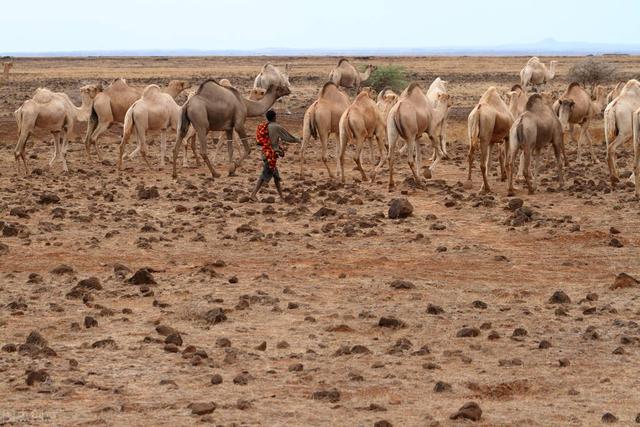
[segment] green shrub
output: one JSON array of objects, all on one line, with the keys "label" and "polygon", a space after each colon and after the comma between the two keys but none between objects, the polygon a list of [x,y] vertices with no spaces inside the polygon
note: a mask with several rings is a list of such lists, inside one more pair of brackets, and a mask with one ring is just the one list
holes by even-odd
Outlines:
[{"label": "green shrub", "polygon": [[362,83],[365,86],[369,86],[378,92],[387,87],[399,93],[407,86],[407,81],[406,77],[407,73],[404,67],[393,65],[388,65],[384,66],[380,66],[374,71],[366,82]]}]

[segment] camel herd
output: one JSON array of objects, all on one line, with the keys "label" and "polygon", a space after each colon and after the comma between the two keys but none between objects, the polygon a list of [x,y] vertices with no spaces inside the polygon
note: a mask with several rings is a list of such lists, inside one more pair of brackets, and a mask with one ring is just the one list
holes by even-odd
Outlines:
[{"label": "camel herd", "polygon": [[[27,174],[25,144],[35,128],[50,131],[54,138],[54,153],[49,164],[60,158],[64,171],[68,171],[66,159],[67,141],[76,135],[80,123],[86,122],[85,151],[90,159],[92,149],[101,160],[98,139],[113,123],[123,124],[122,140],[119,146],[117,168],[122,169],[125,146],[133,136],[138,143],[130,158],[140,154],[147,166],[151,168],[147,155],[147,132],[160,131],[160,167],[165,165],[167,130],[176,132],[177,138],[173,148],[172,177],[178,176],[177,162],[182,144],[186,139],[183,166],[187,165],[187,152],[190,145],[198,166],[200,155],[212,176],[219,177],[207,153],[208,132],[223,132],[227,145],[231,175],[250,153],[252,145],[245,124],[247,118],[261,116],[279,100],[283,101],[285,112],[290,113],[286,98],[291,92],[288,63],[283,70],[267,63],[256,77],[249,96],[245,96],[227,80],[208,80],[189,91],[185,81],[173,80],[165,87],[150,85],[144,88],[130,86],[124,79],[117,79],[104,89],[101,85],[86,85],[81,88],[82,104],[78,107],[64,94],[40,88],[14,112],[18,128],[18,141],[15,152],[16,161],[21,160]],[[607,146],[607,159],[612,185],[619,181],[616,159],[616,148],[632,138],[634,145],[634,164],[636,195],[640,195],[640,82],[634,80],[618,84],[609,95],[602,86],[596,86],[592,97],[579,83],[572,83],[556,101],[543,87],[555,77],[557,62],[552,60],[548,67],[533,56],[520,71],[520,82],[502,95],[495,86],[488,88],[468,116],[468,181],[464,186],[470,188],[475,150],[479,150],[482,179],[481,193],[491,191],[488,179],[493,148],[497,145],[502,179],[508,181],[508,194],[514,194],[513,177],[515,163],[519,160],[518,176],[522,176],[530,193],[536,190],[537,167],[542,149],[551,146],[555,155],[560,188],[563,184],[563,165],[568,166],[564,140],[566,132],[572,144],[574,125],[581,127],[577,143],[577,159],[581,158],[582,143],[586,143],[593,163],[600,163],[594,152],[589,127],[604,109],[604,127]],[[304,114],[300,155],[300,175],[304,175],[304,152],[311,139],[320,140],[323,162],[330,177],[345,182],[344,159],[347,147],[354,146],[353,160],[364,181],[373,181],[387,162],[389,171],[389,190],[394,189],[394,163],[398,153],[405,153],[409,168],[417,185],[432,177],[439,162],[447,158],[446,129],[451,100],[447,90],[448,82],[438,77],[426,91],[417,83],[411,83],[399,95],[387,87],[378,93],[363,85],[377,68],[370,64],[361,73],[347,59],[341,59],[328,76],[317,97]],[[366,142],[371,149],[375,140],[378,150],[378,162],[368,176],[362,165],[362,152]],[[338,140],[336,175],[332,172],[327,154],[327,143],[332,134]],[[430,140],[433,151],[430,166],[423,171],[421,142],[425,136]],[[238,160],[233,159],[233,139],[242,142],[244,151]],[[176,99],[186,89],[188,97],[183,105],[177,104]],[[12,66],[4,63],[5,77]],[[351,101],[348,92],[355,89],[355,98]],[[220,141],[216,146],[215,156],[222,145]]]}]

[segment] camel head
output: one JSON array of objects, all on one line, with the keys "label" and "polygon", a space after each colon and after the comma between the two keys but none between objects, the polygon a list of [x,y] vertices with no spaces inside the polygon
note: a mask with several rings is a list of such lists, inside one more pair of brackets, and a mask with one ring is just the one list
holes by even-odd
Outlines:
[{"label": "camel head", "polygon": [[605,109],[606,103],[606,99],[607,95],[605,87],[601,85],[597,85],[594,91],[595,102],[600,103],[602,107],[601,110]]},{"label": "camel head", "polygon": [[571,99],[559,99],[559,107],[558,112],[559,118],[564,130],[568,132],[569,126],[569,119],[573,110],[575,107],[575,102]]},{"label": "camel head", "polygon": [[[275,95],[276,93],[276,98],[278,98],[289,95],[291,92],[289,88],[290,87],[279,85],[274,87],[276,87]],[[270,87],[267,91],[267,92],[272,89]]]},{"label": "camel head", "polygon": [[546,104],[550,106],[554,104],[555,99],[556,95],[552,92],[546,91],[544,91],[540,93],[540,94],[543,100]]},{"label": "camel head", "polygon": [[436,104],[436,108],[440,107],[443,105],[447,106],[444,108],[449,108],[450,104],[450,95],[446,93],[439,93],[437,97]]},{"label": "camel head", "polygon": [[91,84],[80,87],[80,91],[82,96],[88,96],[89,99],[93,99],[100,92],[102,92],[102,85],[98,84]]},{"label": "camel head", "polygon": [[372,87],[362,87],[360,93],[366,93],[371,99],[375,100],[377,95],[375,91]]},{"label": "camel head", "polygon": [[266,90],[262,88],[253,88],[252,90],[251,88],[249,95],[249,99],[252,100],[256,101],[261,99],[265,96],[266,92]]},{"label": "camel head", "polygon": [[221,79],[217,82],[222,86],[229,87],[233,87],[229,80],[225,78],[223,79]]},{"label": "camel head", "polygon": [[168,89],[169,88],[176,91],[175,92],[179,94],[187,88],[188,84],[186,81],[182,80],[171,80],[168,85]]},{"label": "camel head", "polygon": [[392,105],[396,103],[398,99],[398,95],[392,91],[388,91],[384,93],[383,99],[384,101]]}]

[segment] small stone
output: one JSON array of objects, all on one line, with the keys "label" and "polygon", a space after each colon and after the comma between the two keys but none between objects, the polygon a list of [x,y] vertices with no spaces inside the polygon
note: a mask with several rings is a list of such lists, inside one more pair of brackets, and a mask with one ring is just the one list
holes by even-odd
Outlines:
[{"label": "small stone", "polygon": [[552,345],[550,341],[546,340],[541,340],[538,347],[540,349],[547,349],[552,347]]},{"label": "small stone", "polygon": [[329,390],[320,390],[316,391],[312,394],[312,398],[315,400],[327,401],[333,403],[340,401],[341,393],[336,389],[334,388]]},{"label": "small stone", "polygon": [[405,218],[413,214],[413,207],[411,203],[405,198],[399,198],[395,199],[391,199],[388,212],[388,217],[391,219]]},{"label": "small stone", "polygon": [[198,403],[192,403],[187,407],[192,410],[192,414],[197,415],[204,415],[213,413],[217,407],[215,403],[211,402],[200,402]]},{"label": "small stone", "polygon": [[265,351],[267,349],[267,345],[266,341],[261,342],[259,345],[255,347],[256,350],[261,351]]},{"label": "small stone", "polygon": [[379,320],[378,325],[379,327],[383,327],[395,329],[402,328],[406,326],[404,322],[400,320],[393,317],[381,317]]},{"label": "small stone", "polygon": [[554,292],[554,293],[550,298],[548,302],[551,304],[567,304],[571,303],[571,299],[569,297],[565,292],[561,290],[558,290]]},{"label": "small stone", "polygon": [[42,193],[38,201],[39,204],[53,204],[58,203],[60,202],[60,198],[55,194],[51,193]]},{"label": "small stone", "polygon": [[487,338],[490,340],[496,340],[501,338],[500,334],[496,331],[492,331],[488,334]]},{"label": "small stone", "polygon": [[290,347],[289,343],[286,341],[280,341],[276,344],[276,348],[281,349],[286,349]]},{"label": "small stone", "polygon": [[239,280],[237,276],[231,276],[228,280],[229,283],[232,284],[236,284],[240,281]]},{"label": "small stone", "polygon": [[528,334],[527,330],[523,328],[517,328],[513,331],[512,336],[513,337],[520,337],[527,336]]},{"label": "small stone", "polygon": [[31,345],[32,345],[43,348],[48,346],[48,342],[40,333],[36,331],[32,331],[28,336],[26,339],[25,343]]},{"label": "small stone", "polygon": [[472,327],[463,327],[465,328],[461,328],[456,334],[456,337],[476,337],[480,335],[480,331],[478,328]]},{"label": "small stone", "polygon": [[151,199],[159,197],[159,193],[157,187],[153,186],[148,188],[142,186],[138,188],[138,190],[137,195],[138,199],[143,200]]},{"label": "small stone", "polygon": [[374,427],[393,427],[393,426],[389,421],[385,420],[380,420],[376,422],[375,422],[373,426]]},{"label": "small stone", "polygon": [[616,238],[612,238],[609,243],[609,246],[616,248],[620,248],[624,247],[624,245],[620,240]]},{"label": "small stone", "polygon": [[214,385],[218,385],[222,383],[223,381],[223,379],[221,375],[219,374],[214,374],[211,378],[211,384]]},{"label": "small stone", "polygon": [[487,309],[488,307],[488,306],[485,302],[478,300],[477,300],[473,302],[472,305],[474,308],[483,309]]},{"label": "small stone", "polygon": [[392,288],[402,290],[413,289],[416,287],[415,286],[412,282],[404,280],[395,280],[391,282],[389,286]]},{"label": "small stone", "polygon": [[613,290],[629,288],[638,286],[640,283],[637,279],[633,277],[628,274],[623,272],[618,274],[615,279],[613,285],[609,288]]},{"label": "small stone", "polygon": [[168,335],[165,339],[165,344],[173,344],[178,347],[182,346],[183,342],[183,341],[180,334],[178,333],[173,333]]},{"label": "small stone", "polygon": [[601,419],[602,423],[614,423],[618,422],[618,417],[609,412],[608,412],[604,414],[603,414]]},{"label": "small stone", "polygon": [[156,331],[159,335],[166,336],[173,334],[178,332],[174,329],[168,326],[164,325],[160,325],[156,327]]},{"label": "small stone", "polygon": [[559,366],[562,367],[566,367],[570,366],[570,362],[569,359],[565,358],[559,360]]},{"label": "small stone", "polygon": [[90,316],[85,316],[84,321],[85,328],[90,328],[99,326],[98,325],[98,321],[94,318]]},{"label": "small stone", "polygon": [[617,228],[612,226],[609,230],[610,234],[620,234],[620,230]]},{"label": "small stone", "polygon": [[9,343],[2,346],[2,351],[10,353],[15,352],[17,351],[17,347],[16,345],[12,343]]},{"label": "small stone", "polygon": [[482,411],[478,404],[474,402],[466,402],[457,412],[450,416],[450,419],[456,420],[461,419],[468,419],[474,421],[478,421],[481,419]]},{"label": "small stone", "polygon": [[42,369],[34,371],[28,371],[27,374],[26,383],[28,386],[32,386],[36,383],[42,383],[48,380],[49,380],[50,377],[46,370]]},{"label": "small stone", "polygon": [[437,381],[434,387],[434,392],[439,393],[452,391],[452,387],[451,385],[447,383],[442,381]]},{"label": "small stone", "polygon": [[214,325],[223,322],[227,320],[227,316],[225,314],[223,309],[221,308],[215,308],[206,312],[204,316],[204,320],[208,323]]},{"label": "small stone", "polygon": [[73,274],[74,272],[74,268],[66,264],[61,264],[51,270],[50,271],[51,274],[59,275],[68,274]]},{"label": "small stone", "polygon": [[127,278],[127,282],[134,285],[152,285],[157,283],[154,278],[150,271],[147,268],[143,268],[136,271],[133,276],[128,279]]},{"label": "small stone", "polygon": [[247,372],[243,372],[239,374],[233,379],[233,383],[239,385],[247,385],[248,383],[252,378]]},{"label": "small stone", "polygon": [[522,199],[518,198],[513,198],[508,201],[507,208],[511,211],[515,211],[519,209],[523,206],[524,202]]},{"label": "small stone", "polygon": [[227,338],[223,337],[216,339],[216,346],[221,348],[230,347],[231,345],[231,341]]},{"label": "small stone", "polygon": [[439,315],[444,313],[444,310],[440,306],[429,303],[427,306],[427,311],[426,309],[427,314],[435,315]]},{"label": "small stone", "polygon": [[304,367],[302,363],[297,363],[290,366],[289,366],[288,370],[291,372],[298,372],[303,371]]},{"label": "small stone", "polygon": [[178,353],[179,351],[179,350],[178,346],[172,343],[171,343],[164,345],[164,350],[167,352],[174,353]]}]

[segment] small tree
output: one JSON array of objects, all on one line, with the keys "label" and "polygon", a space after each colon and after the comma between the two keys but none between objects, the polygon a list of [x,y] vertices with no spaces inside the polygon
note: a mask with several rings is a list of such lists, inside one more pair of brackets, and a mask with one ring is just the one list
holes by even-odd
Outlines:
[{"label": "small tree", "polygon": [[591,58],[586,59],[586,60],[576,64],[570,69],[568,77],[570,81],[574,81],[580,83],[585,87],[591,87],[592,93],[597,84],[614,79],[616,70],[615,66],[609,63]]},{"label": "small tree", "polygon": [[407,84],[406,75],[406,71],[404,67],[392,65],[388,65],[384,66],[379,66],[376,70],[372,72],[368,80],[362,84],[365,86],[369,86],[378,92],[387,87],[388,87],[397,92],[402,91]]}]

